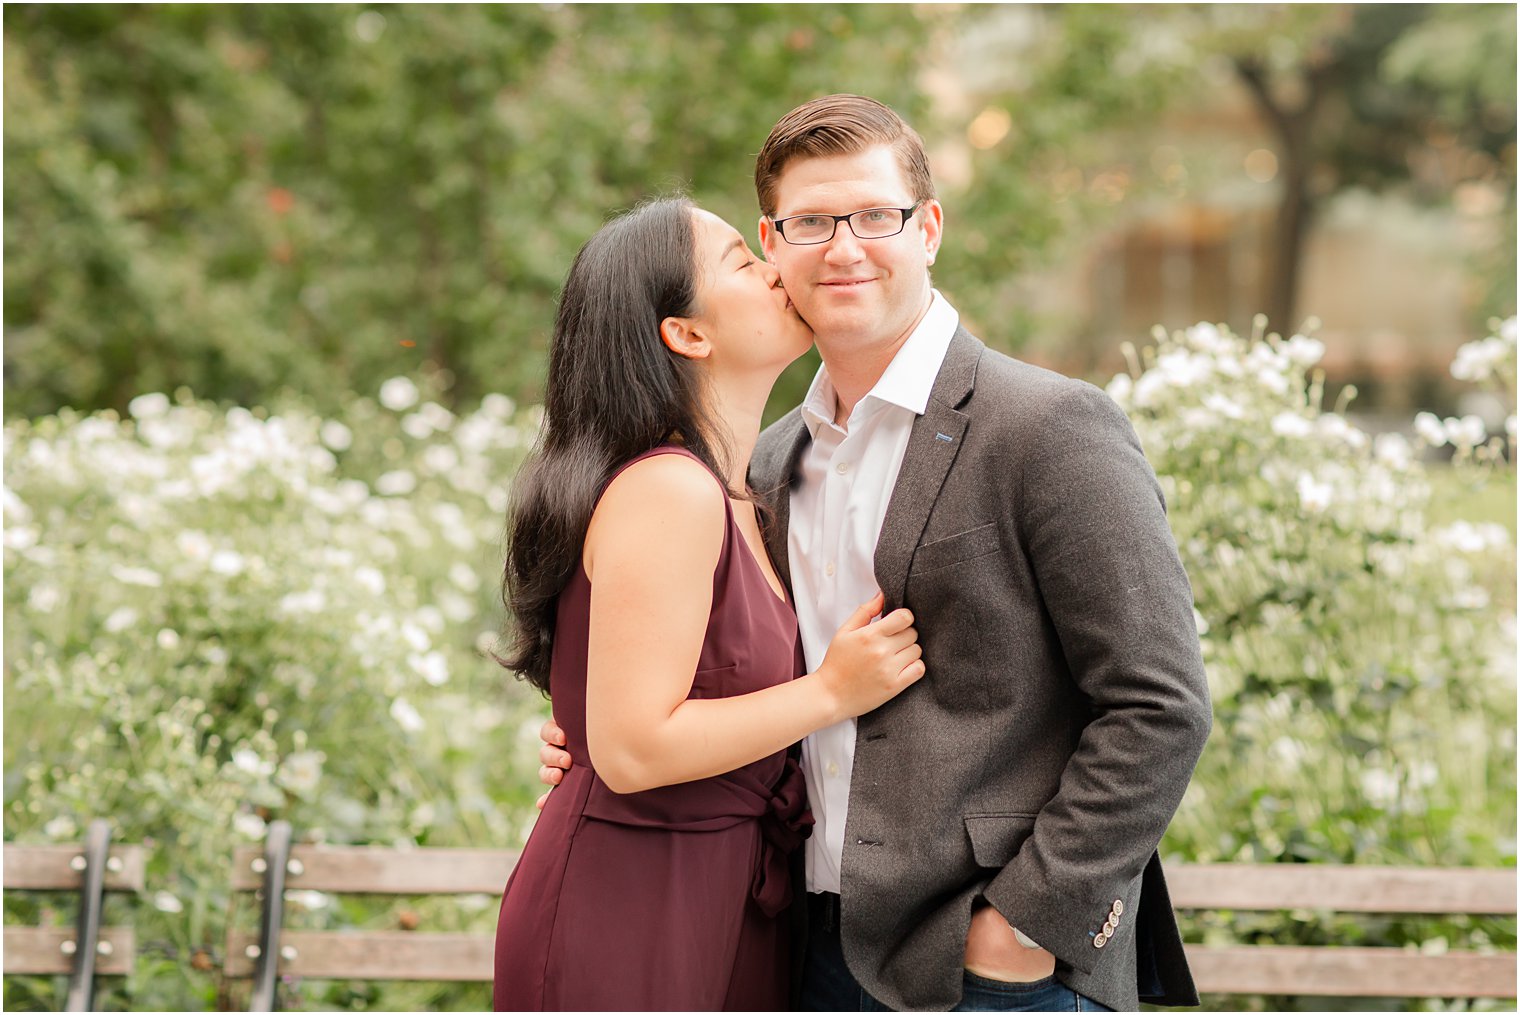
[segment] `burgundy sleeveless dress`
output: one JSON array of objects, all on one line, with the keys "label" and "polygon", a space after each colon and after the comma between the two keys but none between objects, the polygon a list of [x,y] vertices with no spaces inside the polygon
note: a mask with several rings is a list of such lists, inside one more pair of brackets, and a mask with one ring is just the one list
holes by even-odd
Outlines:
[{"label": "burgundy sleeveless dress", "polygon": [[[785,913],[792,896],[787,858],[811,829],[804,783],[795,761],[783,751],[724,775],[632,794],[617,795],[604,784],[590,764],[585,735],[587,644],[591,585],[581,567],[559,597],[551,673],[553,711],[575,762],[544,807],[504,892],[495,946],[494,1007],[499,1010],[786,1010],[789,964]],[[724,542],[713,578],[713,604],[689,698],[713,698],[744,694],[793,679],[804,671],[795,609],[777,597],[735,523],[730,504]],[[668,452],[695,456],[677,447],[660,447],[625,463]]]}]

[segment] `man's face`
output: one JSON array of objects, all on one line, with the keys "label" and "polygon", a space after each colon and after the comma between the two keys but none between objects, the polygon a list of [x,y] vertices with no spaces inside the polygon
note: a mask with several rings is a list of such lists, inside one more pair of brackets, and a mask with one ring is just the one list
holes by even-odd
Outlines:
[{"label": "man's face", "polygon": [[[942,210],[937,200],[921,204],[898,235],[864,240],[857,238],[845,222],[838,223],[831,241],[802,246],[786,242],[769,218],[760,219],[761,244],[798,311],[813,329],[821,352],[846,353],[890,344],[904,337],[921,317],[931,299],[927,267],[933,263],[941,238]],[[870,208],[908,208],[915,203],[892,148],[882,144],[852,155],[794,159],[786,165],[777,183],[775,220],[802,214],[843,215]]]}]

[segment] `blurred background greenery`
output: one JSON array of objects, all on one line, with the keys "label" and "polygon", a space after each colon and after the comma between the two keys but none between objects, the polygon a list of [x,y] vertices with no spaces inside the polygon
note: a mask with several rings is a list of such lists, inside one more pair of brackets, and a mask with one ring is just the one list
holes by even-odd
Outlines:
[{"label": "blurred background greenery", "polygon": [[[1497,865],[1514,863],[1515,8],[1503,5],[967,5],[53,6],[5,6],[5,838],[71,842],[96,815],[152,848],[148,895],[121,915],[139,929],[140,968],[101,997],[108,1008],[215,1009],[239,1003],[217,970],[228,917],[229,851],[283,816],[310,841],[517,846],[532,827],[536,730],[547,706],[483,655],[501,622],[499,529],[512,474],[533,436],[556,293],[576,249],[610,213],[677,188],[754,235],[753,156],[777,116],[816,94],[856,90],[894,105],[925,135],[948,222],[935,282],[989,345],[1110,386],[1132,416],[1162,479],[1195,590],[1216,703],[1216,733],[1163,851],[1177,859]],[[1189,939],[1513,949],[1515,921],[1423,918],[1365,921],[1298,913],[1191,919]],[[483,986],[286,983],[290,1007],[406,1010],[484,1007]],[[306,895],[293,904],[296,923],[395,927],[396,908]],[[492,928],[494,899],[421,914],[423,929]],[[46,1009],[62,997],[58,979],[7,977],[5,1007]],[[1286,336],[1311,317],[1321,346],[1238,341],[1199,320],[1254,334],[1259,313]],[[782,377],[768,415],[796,404],[818,364],[810,355]],[[8,918],[68,922],[68,905],[6,898]],[[1324,999],[1209,998],[1210,1007],[1324,1007]]]},{"label": "blurred background greenery", "polygon": [[[496,390],[527,401],[538,398],[556,290],[576,249],[609,213],[676,187],[753,234],[752,158],[775,118],[798,102],[828,91],[862,91],[895,106],[926,136],[950,227],[936,282],[991,344],[1081,375],[1119,368],[1117,344],[1151,328],[1213,319],[1245,332],[1258,311],[1286,334],[1311,312],[1321,318],[1332,381],[1358,381],[1365,406],[1438,408],[1451,351],[1515,305],[1515,10],[1509,5],[780,5],[524,6],[7,5],[5,23],[5,396],[9,416],[124,406],[135,393],[187,385],[202,397],[258,405],[286,386],[324,406],[425,365],[444,372],[450,406]],[[795,403],[816,360],[779,386],[773,412]]]}]

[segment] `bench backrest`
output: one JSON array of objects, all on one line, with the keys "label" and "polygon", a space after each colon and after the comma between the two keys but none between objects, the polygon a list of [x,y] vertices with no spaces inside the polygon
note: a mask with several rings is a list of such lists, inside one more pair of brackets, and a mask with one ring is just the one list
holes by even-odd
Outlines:
[{"label": "bench backrest", "polygon": [[[72,976],[67,1002],[68,1010],[88,1010],[93,1004],[93,977],[103,975],[129,975],[137,958],[135,934],[131,927],[101,927],[100,920],[103,892],[140,893],[145,886],[146,850],[138,844],[110,844],[109,826],[101,820],[91,826],[89,839],[85,844],[39,845],[4,844],[3,853],[3,886],[5,891],[67,891],[79,897],[76,925],[69,927],[4,926],[4,974]],[[100,857],[100,870],[89,870],[89,857]],[[81,951],[81,940],[94,945]]]},{"label": "bench backrest", "polygon": [[[1513,870],[1283,864],[1180,864],[1167,870],[1172,905],[1179,910],[1228,910],[1250,912],[1301,910],[1343,913],[1473,915],[1512,917],[1516,916],[1516,876]],[[1198,990],[1209,993],[1303,995],[1358,997],[1463,997],[1512,998],[1516,996],[1516,956],[1514,951],[1419,953],[1393,948],[1298,946],[1188,945],[1187,952]]]},{"label": "bench backrest", "polygon": [[[1300,909],[1346,913],[1515,916],[1516,878],[1510,870],[1408,868],[1280,864],[1177,864],[1167,870],[1173,905],[1180,910],[1278,911]],[[1198,989],[1204,993],[1376,997],[1516,997],[1514,952],[1420,954],[1394,948],[1188,945],[1188,955]],[[329,892],[416,895],[480,893],[498,897],[517,859],[517,851],[453,849],[299,846],[290,849],[287,887]],[[485,981],[492,979],[494,946],[491,935],[399,932],[283,931],[279,974],[330,979]],[[226,972],[235,977],[254,976],[259,939],[249,932],[230,934]],[[265,883],[264,853],[253,847],[236,850],[233,877],[235,890],[255,891]]]},{"label": "bench backrest", "polygon": [[[290,850],[286,868],[286,888],[342,894],[385,894],[414,896],[483,894],[498,899],[518,858],[518,851],[444,848],[393,849],[369,847],[294,846]],[[309,978],[440,981],[490,981],[493,975],[494,935],[395,931],[280,931],[278,974]],[[261,951],[259,935],[235,930],[229,933],[225,973],[243,979],[254,975]],[[250,847],[234,851],[233,890],[244,892],[263,889],[268,861],[261,849]]]}]

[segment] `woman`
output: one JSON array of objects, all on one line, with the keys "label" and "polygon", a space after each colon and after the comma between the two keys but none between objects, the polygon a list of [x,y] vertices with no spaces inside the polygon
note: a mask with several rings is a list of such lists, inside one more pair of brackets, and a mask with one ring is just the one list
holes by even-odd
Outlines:
[{"label": "woman", "polygon": [[791,896],[785,852],[799,845],[810,823],[801,776],[787,749],[808,733],[875,708],[922,676],[923,666],[907,610],[871,622],[883,603],[879,594],[840,629],[817,672],[804,674],[795,612],[766,554],[745,478],[768,392],[783,369],[811,345],[811,333],[791,307],[774,270],[753,256],[737,230],[681,198],[651,203],[608,223],[580,250],[565,284],[552,342],[542,443],[517,480],[503,593],[518,626],[507,665],[553,696],[555,718],[579,759],[550,797],[505,891],[496,944],[495,1006],[500,1010],[773,1009],[786,1007],[787,945],[780,917]]}]

